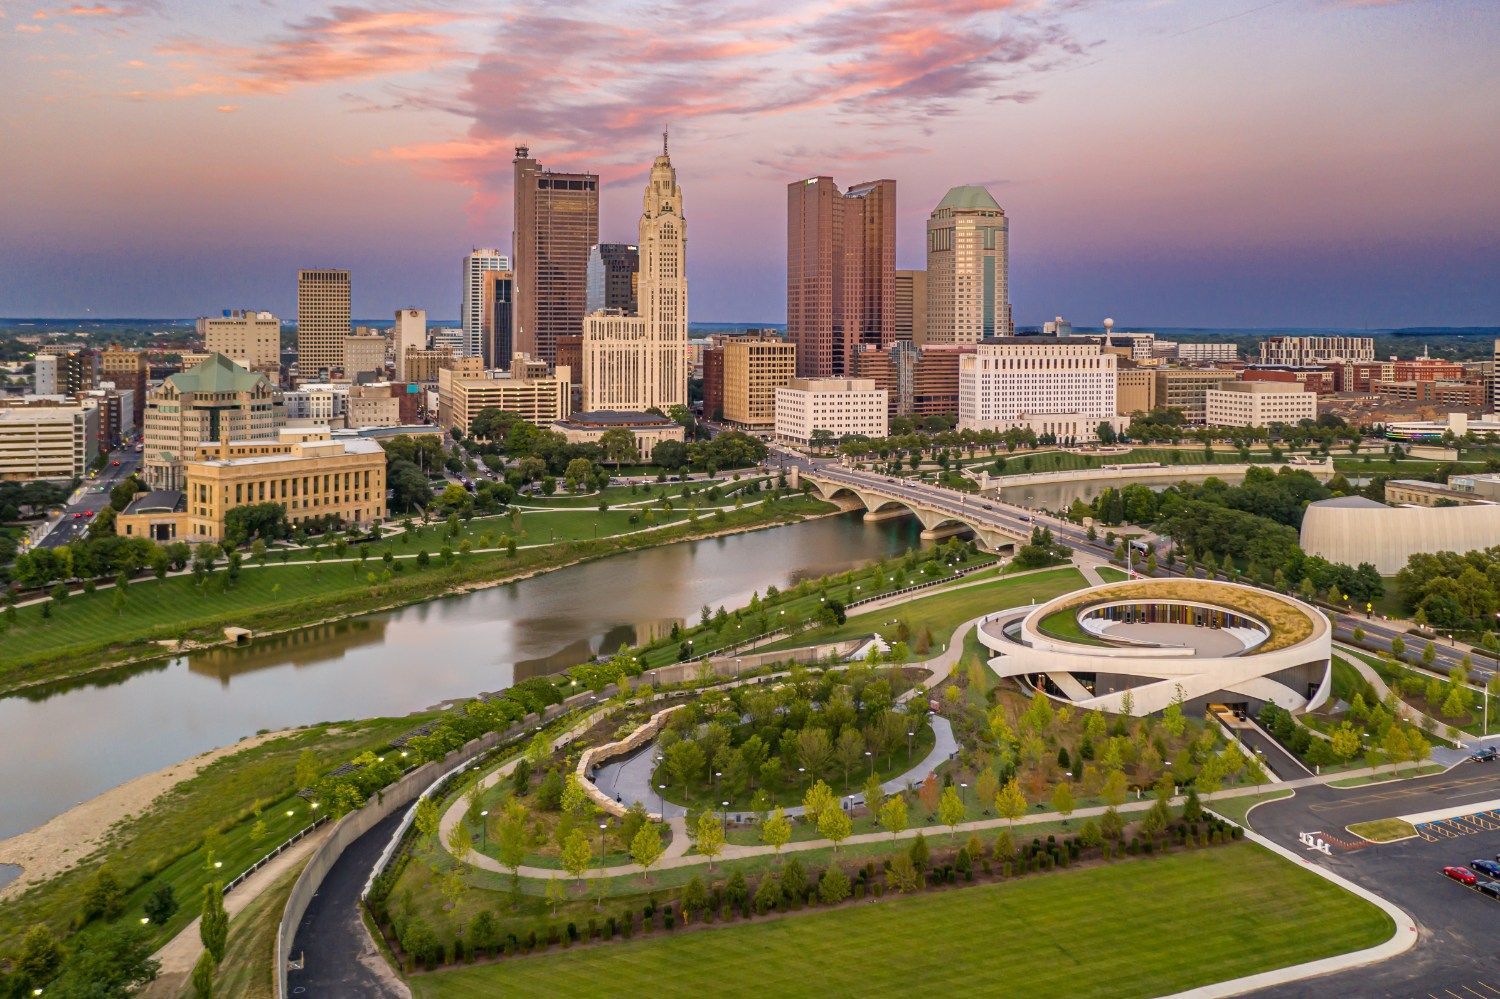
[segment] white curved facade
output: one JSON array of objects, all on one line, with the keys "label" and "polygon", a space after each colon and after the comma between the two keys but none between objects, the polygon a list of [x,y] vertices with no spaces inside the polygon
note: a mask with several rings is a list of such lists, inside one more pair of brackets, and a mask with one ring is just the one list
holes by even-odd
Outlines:
[{"label": "white curved facade", "polygon": [[1455,507],[1392,507],[1361,497],[1344,497],[1310,503],[1305,512],[1299,541],[1304,552],[1349,565],[1371,562],[1382,575],[1392,575],[1404,568],[1412,554],[1445,551],[1462,553],[1500,545],[1500,505],[1474,505]]},{"label": "white curved facade", "polygon": [[[1292,711],[1313,710],[1327,701],[1331,687],[1331,630],[1325,616],[1300,601],[1239,584],[1164,579],[1107,584],[1069,593],[1039,606],[1015,608],[992,615],[979,624],[979,642],[996,654],[987,665],[1003,678],[1047,678],[1051,694],[1085,708],[1120,713],[1128,690],[1133,715],[1145,715],[1164,710],[1180,692],[1184,702],[1196,708],[1209,703],[1245,703],[1253,710],[1267,701]],[[1273,628],[1246,608],[1272,602],[1279,614],[1303,618],[1308,634],[1279,648]],[[1230,619],[1227,627],[1187,623],[1106,622],[1099,619],[1106,610],[1118,613],[1132,608],[1182,616],[1187,622]],[[1059,638],[1042,630],[1043,619],[1070,610],[1081,629],[1104,644]]]}]

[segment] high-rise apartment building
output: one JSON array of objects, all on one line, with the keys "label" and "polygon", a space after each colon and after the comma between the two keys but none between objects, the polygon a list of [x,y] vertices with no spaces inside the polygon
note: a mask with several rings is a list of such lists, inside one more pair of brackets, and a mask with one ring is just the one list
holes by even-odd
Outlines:
[{"label": "high-rise apartment building", "polygon": [[113,382],[118,390],[130,390],[132,394],[132,416],[131,423],[134,428],[140,428],[143,422],[146,396],[150,378],[149,365],[143,353],[125,349],[115,343],[101,353],[101,382]]},{"label": "high-rise apartment building", "polygon": [[336,269],[299,270],[298,279],[298,311],[297,318],[298,376],[300,380],[326,381],[336,369],[343,369],[345,340],[350,334],[350,271]]},{"label": "high-rise apartment building", "polygon": [[643,211],[638,225],[640,269],[638,283],[639,315],[633,316],[612,310],[587,316],[583,329],[583,390],[585,411],[603,410],[637,412],[655,408],[665,412],[674,406],[687,404],[688,360],[686,250],[686,223],[682,195],[664,140],[663,152],[654,160],[643,196]]},{"label": "high-rise apartment building", "polygon": [[182,489],[182,463],[190,458],[202,442],[273,437],[285,421],[282,400],[264,373],[249,371],[220,354],[213,354],[203,363],[167,378],[148,398],[144,424],[143,468],[146,480],[154,489]]},{"label": "high-rise apartment building", "polygon": [[841,193],[831,177],[819,176],[788,184],[787,298],[788,302],[787,336],[796,346],[798,374],[809,378],[845,375],[856,345],[884,346],[897,339],[895,255],[896,182],[888,179],[859,184]]},{"label": "high-rise apartment building", "polygon": [[412,381],[407,371],[407,352],[425,350],[427,342],[426,310],[414,308],[403,308],[395,311],[392,332],[392,342],[395,359],[395,369],[396,379],[403,382]]},{"label": "high-rise apartment building", "polygon": [[358,381],[361,375],[375,375],[383,379],[385,372],[387,341],[382,332],[361,327],[361,334],[345,337],[344,381],[352,382]]},{"label": "high-rise apartment building", "polygon": [[973,351],[973,347],[964,345],[918,346],[899,340],[887,349],[864,348],[854,354],[853,377],[871,379],[888,393],[891,416],[914,416],[956,415],[958,410],[958,386],[959,362],[962,355]]},{"label": "high-rise apartment building", "polygon": [[925,270],[896,270],[895,276],[893,340],[908,341],[920,347],[928,341],[927,324],[927,274]]},{"label": "high-rise apartment building", "polygon": [[486,313],[483,306],[484,291],[487,272],[508,271],[510,267],[508,258],[495,249],[485,248],[475,248],[464,258],[462,274],[462,294],[460,310],[460,322],[466,338],[465,352],[467,356],[484,356]]},{"label": "high-rise apartment building", "polygon": [[515,147],[514,172],[513,252],[515,259],[515,350],[550,362],[554,361],[556,336],[579,334],[585,312],[588,256],[591,248],[598,243],[598,175],[589,173],[567,173],[544,170],[525,146]]},{"label": "high-rise apartment building", "polygon": [[769,428],[774,426],[776,390],[789,384],[795,375],[795,345],[779,338],[737,337],[726,341],[722,348],[722,418],[727,422],[751,428]]},{"label": "high-rise apartment building", "polygon": [[1338,360],[1358,362],[1374,360],[1374,339],[1370,337],[1338,336],[1272,336],[1259,342],[1260,364],[1300,366],[1314,365],[1329,361]]},{"label": "high-rise apartment building", "polygon": [[1002,208],[984,187],[970,185],[952,188],[939,203],[927,220],[927,343],[976,343],[987,337],[1008,336],[1014,332],[1008,289],[1008,221]]},{"label": "high-rise apartment building", "polygon": [[1173,368],[1156,370],[1154,374],[1156,380],[1155,407],[1181,410],[1186,421],[1195,424],[1201,424],[1205,421],[1207,391],[1239,377],[1239,371],[1214,368]]},{"label": "high-rise apartment building", "polygon": [[468,431],[475,417],[484,410],[492,408],[515,414],[526,421],[544,427],[571,414],[570,374],[566,367],[557,367],[553,375],[546,375],[544,363],[541,374],[513,372],[508,376],[495,377],[496,372],[466,371],[461,368],[443,368],[438,371],[438,419],[442,427]]},{"label": "high-rise apartment building", "polygon": [[826,433],[835,441],[853,435],[881,438],[889,436],[888,393],[867,379],[813,379],[793,378],[789,384],[776,390],[774,427],[777,439],[804,445],[812,443],[814,437]]},{"label": "high-rise apartment building", "polygon": [[85,348],[43,347],[38,356],[49,355],[56,358],[55,389],[53,394],[75,395],[97,387],[99,370],[99,358],[95,351]]},{"label": "high-rise apartment building", "polygon": [[1047,436],[1060,441],[1095,439],[1100,422],[1117,423],[1117,356],[1105,351],[1099,342],[1008,337],[980,342],[974,353],[961,356],[959,371],[959,428],[977,430],[1029,429],[1040,437]]},{"label": "high-rise apartment building", "polygon": [[264,311],[225,309],[218,317],[199,317],[196,322],[197,333],[202,338],[204,352],[223,354],[247,369],[264,372],[274,382],[279,382],[281,322],[274,314]]},{"label": "high-rise apartment building", "polygon": [[509,269],[486,271],[482,276],[481,307],[481,348],[479,356],[483,358],[486,367],[506,369],[510,367],[515,350],[514,331],[514,272]]},{"label": "high-rise apartment building", "polygon": [[[59,358],[54,354],[39,352],[34,356],[33,373],[33,394],[47,396],[59,394]],[[1500,353],[1500,341],[1497,341],[1497,353]]]},{"label": "high-rise apartment building", "polygon": [[591,248],[587,268],[586,314],[616,308],[627,315],[638,312],[639,246],[627,244],[598,244]]},{"label": "high-rise apartment building", "polygon": [[723,418],[724,402],[724,357],[723,344],[709,344],[703,352],[702,401],[704,419],[717,420]]}]

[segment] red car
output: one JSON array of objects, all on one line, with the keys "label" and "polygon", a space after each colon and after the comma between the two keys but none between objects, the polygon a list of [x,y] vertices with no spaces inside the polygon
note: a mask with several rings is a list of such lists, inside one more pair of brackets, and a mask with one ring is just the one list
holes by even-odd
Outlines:
[{"label": "red car", "polygon": [[71,516],[75,519],[80,519],[84,516],[82,512],[76,512]]},{"label": "red car", "polygon": [[117,460],[113,460],[115,461],[112,461],[112,466],[115,467],[119,467],[121,462]]},{"label": "red car", "polygon": [[1442,869],[1442,874],[1449,878],[1467,886],[1473,886],[1478,879],[1475,873],[1466,867],[1460,866],[1449,866]]},{"label": "red car", "polygon": [[91,518],[95,516],[96,511],[88,510],[83,512],[86,518]]}]

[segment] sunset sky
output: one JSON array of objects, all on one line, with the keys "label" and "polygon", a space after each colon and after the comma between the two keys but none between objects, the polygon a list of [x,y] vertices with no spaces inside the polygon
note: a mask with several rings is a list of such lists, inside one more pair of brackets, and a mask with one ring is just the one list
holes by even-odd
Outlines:
[{"label": "sunset sky", "polygon": [[475,244],[510,249],[511,149],[525,142],[545,166],[595,169],[604,179],[601,238],[633,242],[643,176],[667,123],[688,217],[691,317],[699,321],[785,321],[785,183],[822,173],[845,185],[886,176],[898,180],[900,266],[923,267],[923,219],[948,187],[985,183],[1011,216],[1012,301],[1020,324],[1064,314],[1079,325],[1268,327],[1500,324],[1500,5],[1493,0],[882,0],[427,3],[139,0],[40,3],[0,1],[0,316],[189,316],[229,307],[269,308],[293,319],[297,267],[350,267],[356,317],[387,318],[399,305],[425,306],[439,320],[458,316],[461,256]]}]

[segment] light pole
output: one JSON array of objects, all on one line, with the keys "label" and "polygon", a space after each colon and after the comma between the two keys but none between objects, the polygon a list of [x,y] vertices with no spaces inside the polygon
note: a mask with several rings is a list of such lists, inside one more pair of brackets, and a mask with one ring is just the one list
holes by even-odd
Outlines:
[{"label": "light pole", "polygon": [[605,866],[606,850],[606,844],[605,842],[608,825],[608,821],[601,821],[599,826],[601,837],[601,847],[600,856],[601,876]]},{"label": "light pole", "polygon": [[914,730],[908,730],[906,734],[908,738],[908,762],[909,762],[913,752],[913,746]]},{"label": "light pole", "polygon": [[664,806],[664,794],[666,786],[665,784],[658,784],[659,796],[659,814],[662,821],[665,821]]},{"label": "light pole", "polygon": [[481,819],[481,852],[484,852],[487,846],[487,822],[488,810],[481,810],[479,814]]},{"label": "light pole", "polygon": [[721,802],[722,814],[722,835],[725,840],[727,840],[727,809],[730,803],[726,800]]},{"label": "light pole", "polygon": [[[799,765],[798,770],[799,774],[805,774],[806,771],[805,767],[800,767]],[[804,786],[805,784],[805,778],[798,778],[804,780]]]},{"label": "light pole", "polygon": [[869,775],[873,777],[873,752],[868,750],[863,753],[867,759],[869,770]]}]

